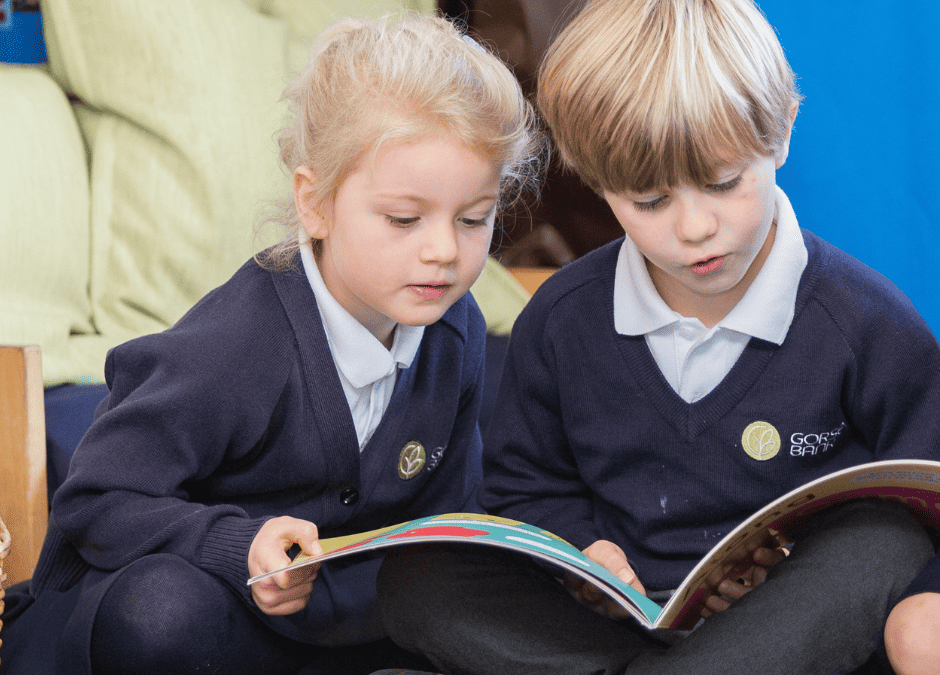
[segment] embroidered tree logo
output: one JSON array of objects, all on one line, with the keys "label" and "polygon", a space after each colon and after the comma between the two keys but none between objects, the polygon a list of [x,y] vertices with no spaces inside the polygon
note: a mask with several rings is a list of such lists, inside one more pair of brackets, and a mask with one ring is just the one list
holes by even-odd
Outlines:
[{"label": "embroidered tree logo", "polygon": [[419,473],[424,466],[426,461],[426,453],[424,448],[419,442],[411,441],[405,445],[400,454],[398,465],[398,473],[400,477],[405,480],[411,479]]},{"label": "embroidered tree logo", "polygon": [[781,439],[779,433],[772,424],[761,421],[756,421],[747,426],[742,435],[742,445],[746,453],[751,457],[760,461],[768,460],[777,455],[781,447]]}]

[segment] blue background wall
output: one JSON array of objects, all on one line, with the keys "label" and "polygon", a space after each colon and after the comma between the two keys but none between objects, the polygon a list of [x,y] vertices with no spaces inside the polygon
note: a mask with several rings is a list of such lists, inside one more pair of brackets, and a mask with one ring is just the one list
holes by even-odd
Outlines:
[{"label": "blue background wall", "polygon": [[778,173],[778,184],[788,193],[801,224],[887,276],[905,292],[931,326],[935,334],[940,335],[940,97],[940,3],[935,0],[757,0],[778,34],[805,98],[794,127],[788,162]]}]

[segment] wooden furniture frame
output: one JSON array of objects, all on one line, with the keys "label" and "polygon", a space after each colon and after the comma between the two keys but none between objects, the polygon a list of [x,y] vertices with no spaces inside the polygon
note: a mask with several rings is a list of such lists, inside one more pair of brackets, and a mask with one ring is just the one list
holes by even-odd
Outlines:
[{"label": "wooden furniture frame", "polygon": [[3,588],[30,578],[37,561],[48,523],[48,506],[46,472],[46,452],[42,370],[40,349],[36,346],[14,347],[0,345],[0,517],[9,529],[9,536],[0,536],[0,550],[0,564],[7,580],[0,583]]},{"label": "wooden furniture frame", "polygon": [[[8,530],[5,526],[2,520],[0,520],[0,615],[2,615],[4,609],[5,585],[7,578],[3,569],[3,563],[9,552],[12,542],[11,536]],[[0,622],[0,630],[2,630],[2,622]],[[0,647],[2,647],[2,640],[0,640]]]}]

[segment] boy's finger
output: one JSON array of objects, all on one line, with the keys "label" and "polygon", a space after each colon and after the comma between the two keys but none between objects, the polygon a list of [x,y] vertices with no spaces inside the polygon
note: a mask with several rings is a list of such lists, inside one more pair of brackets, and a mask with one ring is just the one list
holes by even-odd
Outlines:
[{"label": "boy's finger", "polygon": [[750,590],[750,588],[736,582],[729,580],[723,580],[717,589],[722,595],[735,600],[739,599]]},{"label": "boy's finger", "polygon": [[779,549],[773,549],[765,547],[760,547],[754,551],[753,558],[754,562],[759,565],[766,568],[771,567],[784,559],[786,556],[783,550]]},{"label": "boy's finger", "polygon": [[711,595],[706,600],[705,604],[708,610],[712,612],[720,612],[725,610],[730,607],[730,602],[722,597],[715,595]]}]

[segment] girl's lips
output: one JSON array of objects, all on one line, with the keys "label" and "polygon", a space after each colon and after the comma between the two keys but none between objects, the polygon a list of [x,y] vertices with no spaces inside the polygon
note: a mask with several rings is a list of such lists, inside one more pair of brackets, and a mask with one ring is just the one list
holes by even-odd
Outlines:
[{"label": "girl's lips", "polygon": [[411,288],[420,298],[427,300],[437,300],[444,296],[449,288],[449,285],[412,285]]},{"label": "girl's lips", "polygon": [[711,274],[718,271],[723,265],[725,260],[724,256],[712,258],[696,263],[691,266],[693,272],[698,275],[703,276]]}]

